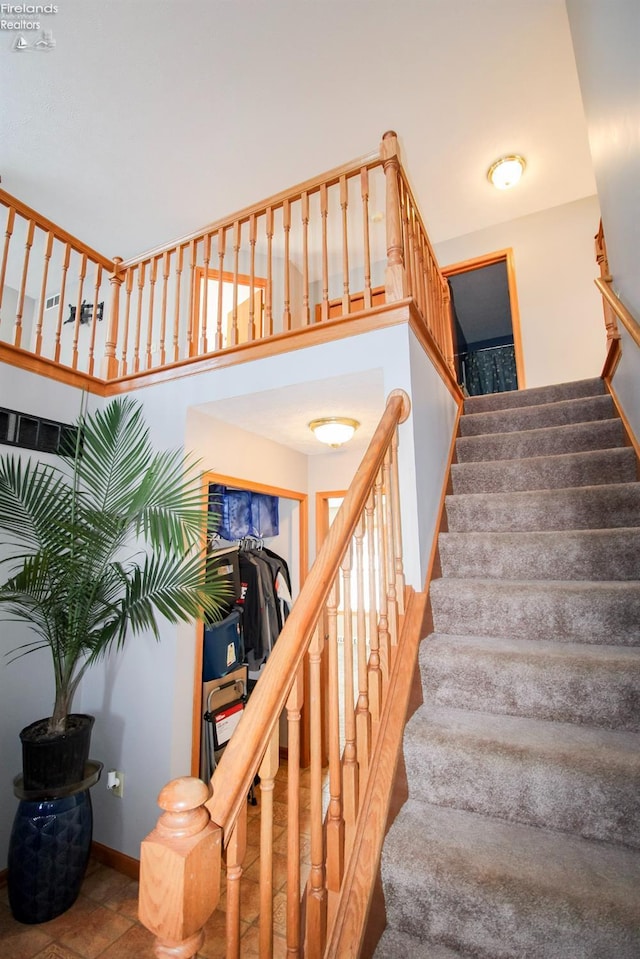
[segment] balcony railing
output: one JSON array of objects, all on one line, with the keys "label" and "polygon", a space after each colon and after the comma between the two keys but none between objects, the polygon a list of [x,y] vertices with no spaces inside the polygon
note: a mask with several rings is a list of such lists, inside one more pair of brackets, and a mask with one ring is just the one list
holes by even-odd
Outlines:
[{"label": "balcony railing", "polygon": [[283,340],[325,324],[387,308],[411,296],[425,333],[430,337],[444,364],[453,369],[447,285],[439,269],[399,157],[397,138],[391,131],[383,136],[379,151],[313,179],[175,241],[128,260],[106,258],[2,190],[0,200],[7,214],[0,272],[0,344],[9,347],[12,362],[26,365],[35,358],[46,373],[51,366],[100,381],[134,380],[149,373],[206,358],[249,356],[248,347],[268,342],[274,351],[284,348]]}]

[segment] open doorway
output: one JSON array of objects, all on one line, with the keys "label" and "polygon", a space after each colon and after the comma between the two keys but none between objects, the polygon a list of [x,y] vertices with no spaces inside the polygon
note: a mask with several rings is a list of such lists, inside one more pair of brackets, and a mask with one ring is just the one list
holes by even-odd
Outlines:
[{"label": "open doorway", "polygon": [[454,352],[458,380],[468,395],[477,395],[521,389],[525,386],[518,307],[512,249],[499,251],[471,260],[444,267],[442,271],[449,282],[451,294]]}]

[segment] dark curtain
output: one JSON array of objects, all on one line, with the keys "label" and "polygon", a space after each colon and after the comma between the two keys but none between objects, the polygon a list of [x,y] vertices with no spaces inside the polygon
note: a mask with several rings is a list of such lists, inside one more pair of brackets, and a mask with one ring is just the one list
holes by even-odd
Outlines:
[{"label": "dark curtain", "polygon": [[469,395],[481,395],[514,390],[518,389],[514,345],[506,345],[500,347],[490,348],[464,354],[460,357],[465,384]]}]

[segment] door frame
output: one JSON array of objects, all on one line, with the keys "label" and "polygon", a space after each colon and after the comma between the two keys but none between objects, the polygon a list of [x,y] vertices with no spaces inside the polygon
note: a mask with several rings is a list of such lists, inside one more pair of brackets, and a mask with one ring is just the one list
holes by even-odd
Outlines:
[{"label": "door frame", "polygon": [[442,274],[446,278],[502,262],[506,264],[509,297],[514,344],[514,350],[519,390],[526,388],[519,307],[518,303],[513,248],[507,248],[464,261],[441,267]]}]

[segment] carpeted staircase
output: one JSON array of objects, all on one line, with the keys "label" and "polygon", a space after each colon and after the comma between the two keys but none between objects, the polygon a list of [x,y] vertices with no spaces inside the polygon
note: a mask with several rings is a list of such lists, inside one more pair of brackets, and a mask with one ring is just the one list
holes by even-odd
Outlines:
[{"label": "carpeted staircase", "polygon": [[432,582],[430,592],[435,630],[421,645],[420,658],[424,703],[407,724],[403,743],[410,795],[386,837],[381,865],[388,924],[374,956],[380,959],[640,959],[640,486],[635,455],[601,379],[467,399],[446,504],[448,531],[439,537],[442,577]]}]

